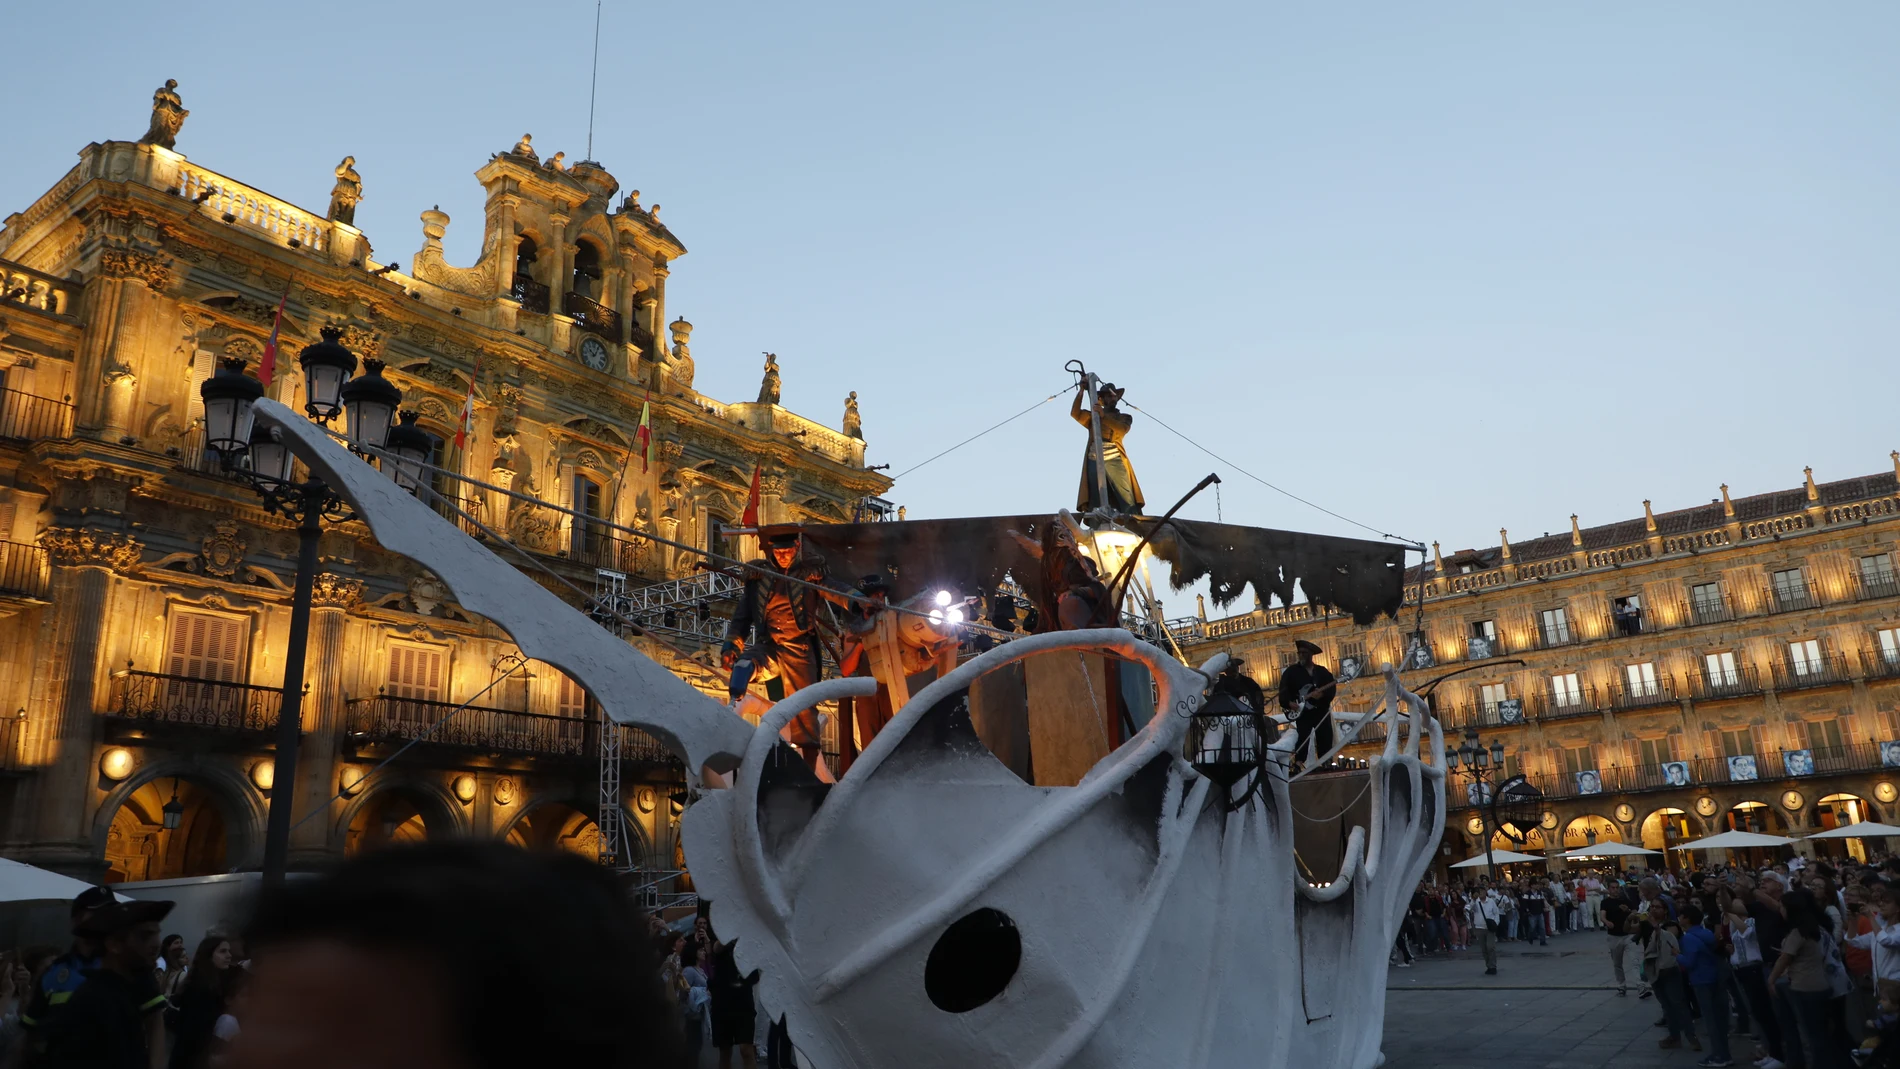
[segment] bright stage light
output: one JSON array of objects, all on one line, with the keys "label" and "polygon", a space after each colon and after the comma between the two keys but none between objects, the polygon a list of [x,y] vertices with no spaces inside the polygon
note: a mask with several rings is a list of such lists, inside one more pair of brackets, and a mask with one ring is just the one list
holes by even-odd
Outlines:
[{"label": "bright stage light", "polygon": [[953,625],[964,623],[965,615],[960,608],[952,608],[948,610],[947,617],[949,623]]},{"label": "bright stage light", "polygon": [[939,590],[935,596],[935,603],[940,607],[950,606],[954,596],[947,590]]}]

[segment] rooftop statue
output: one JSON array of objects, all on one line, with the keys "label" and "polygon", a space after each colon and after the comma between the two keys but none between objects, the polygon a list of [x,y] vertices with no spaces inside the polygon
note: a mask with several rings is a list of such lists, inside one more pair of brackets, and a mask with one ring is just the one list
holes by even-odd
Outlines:
[{"label": "rooftop statue", "polygon": [[842,426],[842,430],[845,435],[859,440],[863,440],[861,416],[859,410],[857,391],[851,391],[845,401],[845,410]]},{"label": "rooftop statue", "polygon": [[778,405],[781,397],[781,378],[776,353],[764,353],[766,358],[763,377],[758,399],[758,403]]},{"label": "rooftop statue", "polygon": [[175,90],[178,84],[175,79],[168,79],[165,84],[154,92],[151,119],[148,130],[139,142],[143,144],[152,144],[171,150],[184,121],[189,114]]},{"label": "rooftop statue", "polygon": [[512,155],[520,156],[538,162],[538,156],[531,145],[531,134],[525,133],[511,151]]},{"label": "rooftop statue", "polygon": [[360,176],[353,166],[354,156],[346,156],[334,170],[336,180],[327,215],[327,219],[353,226],[355,208],[362,197],[362,185]]}]

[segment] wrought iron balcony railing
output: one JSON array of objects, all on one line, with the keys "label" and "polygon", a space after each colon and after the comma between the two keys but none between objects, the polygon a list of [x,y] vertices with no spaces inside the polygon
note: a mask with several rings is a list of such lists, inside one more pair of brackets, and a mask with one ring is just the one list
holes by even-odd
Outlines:
[{"label": "wrought iron balcony railing", "polygon": [[[1741,758],[1717,757],[1692,758],[1669,765],[1613,766],[1592,770],[1597,791],[1586,793],[1607,795],[1695,789],[1707,784],[1800,779],[1813,776],[1872,771],[1884,768],[1879,744],[1866,743],[1839,747],[1745,755]],[[1576,773],[1535,774],[1525,777],[1549,799],[1562,800],[1586,796]],[[1468,791],[1448,788],[1446,796],[1449,809],[1469,808],[1472,803]]]},{"label": "wrought iron balcony railing", "polygon": [[1881,574],[1870,575],[1857,577],[1856,600],[1869,600],[1877,598],[1900,596],[1900,578],[1892,572]]},{"label": "wrought iron balcony railing", "polygon": [[1533,715],[1540,720],[1551,720],[1582,716],[1595,715],[1601,711],[1603,705],[1598,701],[1596,689],[1592,686],[1583,686],[1575,696],[1550,692],[1535,695],[1532,705]]},{"label": "wrought iron balcony railing", "polygon": [[621,323],[618,312],[581,294],[570,291],[564,294],[563,313],[574,318],[577,326],[616,342],[620,341]]},{"label": "wrought iron balcony railing", "polygon": [[1762,689],[1757,670],[1751,665],[1739,664],[1731,670],[1710,671],[1705,668],[1691,672],[1691,696],[1698,700],[1714,700],[1746,696],[1760,693]]},{"label": "wrought iron balcony railing", "polygon": [[1861,647],[1859,662],[1862,674],[1868,679],[1900,678],[1900,648],[1887,649],[1875,644],[1869,644]]},{"label": "wrought iron balcony railing", "polygon": [[510,295],[520,303],[523,311],[544,315],[550,312],[550,287],[536,281],[530,276],[518,274],[514,277]]},{"label": "wrought iron balcony railing", "polygon": [[1534,644],[1537,649],[1550,649],[1576,645],[1580,640],[1579,633],[1569,622],[1560,625],[1552,626],[1541,624],[1534,629],[1533,636]]},{"label": "wrought iron balcony railing", "polygon": [[74,406],[68,401],[38,396],[7,388],[0,388],[0,438],[21,441],[68,438],[72,435]]},{"label": "wrought iron balcony railing", "polygon": [[[599,723],[592,717],[555,716],[429,700],[394,698],[385,695],[348,702],[348,733],[356,743],[420,739],[429,745],[496,752],[566,757],[591,757],[599,754]],[[645,732],[622,728],[621,751],[624,760],[659,763],[674,761],[672,754]]]},{"label": "wrought iron balcony railing", "polygon": [[0,540],[0,594],[44,599],[48,592],[50,571],[47,551],[42,547]]},{"label": "wrought iron balcony railing", "polygon": [[1624,678],[1615,681],[1611,688],[1611,705],[1613,709],[1621,710],[1676,703],[1672,680],[1665,678],[1633,682]]},{"label": "wrought iron balcony railing", "polygon": [[282,689],[127,669],[113,675],[106,716],[148,723],[178,725],[234,733],[263,733],[275,730],[281,705]]},{"label": "wrought iron balcony railing", "polygon": [[1774,662],[1774,683],[1777,690],[1788,690],[1850,683],[1853,678],[1845,658],[1837,653],[1825,653],[1820,658],[1800,661],[1785,660]]},{"label": "wrought iron balcony railing", "polygon": [[1688,621],[1695,625],[1732,622],[1736,617],[1731,601],[1726,594],[1715,597],[1699,597],[1692,599],[1689,609]]},{"label": "wrought iron balcony railing", "polygon": [[1769,611],[1774,614],[1818,608],[1822,603],[1812,583],[1805,580],[1797,584],[1789,585],[1778,585],[1772,588],[1769,603]]}]

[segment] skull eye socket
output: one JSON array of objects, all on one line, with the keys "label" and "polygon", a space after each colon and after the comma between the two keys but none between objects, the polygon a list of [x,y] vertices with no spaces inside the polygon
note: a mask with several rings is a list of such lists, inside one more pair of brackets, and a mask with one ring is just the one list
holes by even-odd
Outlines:
[{"label": "skull eye socket", "polygon": [[924,980],[927,995],[935,1006],[947,1013],[963,1013],[984,1005],[1002,992],[1018,970],[1021,959],[1021,936],[1012,919],[997,909],[985,907],[964,915],[948,927],[934,945],[927,959]]}]

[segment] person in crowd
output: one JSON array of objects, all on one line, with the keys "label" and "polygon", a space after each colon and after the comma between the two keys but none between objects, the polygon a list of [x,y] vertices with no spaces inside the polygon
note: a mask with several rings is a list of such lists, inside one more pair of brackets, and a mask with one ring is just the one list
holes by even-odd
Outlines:
[{"label": "person in crowd", "polygon": [[174,1040],[170,1069],[204,1069],[220,1046],[214,1034],[219,1019],[227,1014],[235,976],[232,971],[234,960],[229,939],[219,936],[210,936],[201,940],[168,1020]]},{"label": "person in crowd", "polygon": [[31,1063],[34,1069],[151,1069],[164,1049],[163,999],[153,968],[161,940],[160,923],[174,905],[168,901],[131,900],[114,902],[88,911],[77,932],[98,948],[97,964],[84,970],[84,979],[45,1026],[43,1051]]},{"label": "person in crowd", "polygon": [[1446,920],[1446,903],[1444,894],[1439,888],[1427,887],[1424,953],[1449,952],[1448,930]]},{"label": "person in crowd", "polygon": [[744,1069],[756,1067],[756,1002],[753,990],[761,976],[757,968],[748,974],[741,975],[734,954],[735,942],[716,944],[712,974],[709,985],[712,1041],[718,1053],[718,1069],[731,1069],[732,1053],[737,1048]]},{"label": "person in crowd", "polygon": [[496,842],[460,840],[384,849],[352,858],[322,877],[288,882],[264,894],[244,941],[253,961],[242,1001],[243,1028],[228,1048],[222,1069],[472,1069],[509,1066],[585,1066],[589,1069],[671,1069],[682,1064],[683,1039],[676,1007],[662,989],[652,939],[612,873],[567,852],[530,853]]},{"label": "person in crowd", "polygon": [[1756,921],[1757,935],[1764,962],[1770,974],[1764,978],[1770,997],[1771,1005],[1782,1039],[1783,1052],[1782,1057],[1789,1069],[1806,1069],[1806,1060],[1789,979],[1785,974],[1778,978],[1772,973],[1780,959],[1784,940],[1789,930],[1788,914],[1784,902],[1788,887],[1786,874],[1771,866],[1758,872],[1754,900],[1748,904],[1749,915]]},{"label": "person in crowd", "polygon": [[1545,924],[1548,907],[1547,892],[1536,884],[1529,881],[1522,881],[1519,886],[1518,897],[1519,911],[1524,920],[1520,922],[1520,930],[1526,943],[1534,939],[1542,946],[1548,946],[1548,931]]},{"label": "person in crowd", "polygon": [[1900,1064],[1900,982],[1882,979],[1877,986],[1877,999],[1872,1017],[1864,1023],[1867,1034],[1854,1054],[1854,1059],[1862,1069],[1893,1069]]},{"label": "person in crowd", "polygon": [[1705,917],[1700,903],[1690,902],[1680,908],[1682,931],[1676,962],[1695,995],[1706,1040],[1707,1057],[1697,1063],[1704,1069],[1727,1069],[1734,1064],[1727,1039],[1731,1024],[1723,969],[1729,952],[1712,929],[1704,923]]},{"label": "person in crowd", "polygon": [[[1287,720],[1296,728],[1295,758],[1304,766],[1310,759],[1322,758],[1331,751],[1334,742],[1331,709],[1337,686],[1336,679],[1326,667],[1315,663],[1314,658],[1322,652],[1320,646],[1305,640],[1295,642],[1296,661],[1284,669],[1278,682],[1277,699]],[[1309,754],[1309,748],[1316,743],[1316,752]]]},{"label": "person in crowd", "polygon": [[43,1051],[46,1036],[66,1009],[74,992],[84,983],[86,971],[98,967],[100,950],[96,940],[87,934],[89,922],[93,914],[117,901],[112,892],[103,887],[92,887],[74,897],[69,909],[72,942],[68,951],[57,956],[36,974],[34,987],[19,1021],[26,1032],[26,1049],[29,1056]]},{"label": "person in crowd", "polygon": [[1446,895],[1446,918],[1449,938],[1452,950],[1467,950],[1470,946],[1470,926],[1467,908],[1468,902],[1464,891],[1455,883]]},{"label": "person in crowd", "polygon": [[20,1021],[32,983],[31,973],[27,971],[18,954],[10,953],[0,956],[0,1069],[15,1069],[24,1053],[25,1030]]},{"label": "person in crowd", "polygon": [[1605,897],[1602,903],[1603,927],[1608,936],[1608,950],[1617,984],[1618,997],[1627,997],[1628,987],[1625,964],[1627,953],[1632,945],[1630,928],[1633,909],[1625,896],[1619,893]]},{"label": "person in crowd", "polygon": [[1603,894],[1603,881],[1593,870],[1581,881],[1580,886],[1583,896],[1583,920],[1585,930],[1592,930],[1598,927],[1600,923],[1599,915]]},{"label": "person in crowd", "polygon": [[1642,932],[1645,970],[1663,1013],[1667,1035],[1657,1045],[1663,1049],[1679,1048],[1686,1041],[1692,1049],[1702,1050],[1700,1041],[1696,1038],[1688,1002],[1688,992],[1683,971],[1678,961],[1681,948],[1676,924],[1660,901],[1649,903]]},{"label": "person in crowd", "polygon": [[1504,896],[1493,886],[1486,881],[1470,899],[1467,907],[1470,929],[1479,946],[1485,966],[1485,975],[1497,975],[1497,941],[1502,924]]},{"label": "person in crowd", "polygon": [[1877,935],[1882,922],[1869,904],[1869,889],[1856,881],[1843,885],[1840,893],[1843,915],[1842,925],[1838,930],[1841,954],[1853,986],[1846,997],[1845,1022],[1851,1043],[1857,1046],[1867,1039],[1867,1022],[1873,1017],[1877,979],[1873,971],[1873,936]]},{"label": "person in crowd", "polygon": [[185,970],[188,960],[184,936],[174,933],[163,937],[156,966],[156,977],[163,992],[169,979]]},{"label": "person in crowd", "polygon": [[710,981],[690,953],[683,960],[681,975],[684,991],[681,1001],[681,1010],[684,1027],[688,1065],[697,1065],[698,1057],[709,1031]]},{"label": "person in crowd", "polygon": [[1725,908],[1733,947],[1731,962],[1736,983],[1749,1007],[1761,1055],[1754,1063],[1759,1069],[1784,1069],[1783,1036],[1766,980],[1766,967],[1758,936],[1756,918],[1749,913],[1746,895],[1753,892],[1752,881],[1743,876],[1738,882],[1738,894],[1731,896]]},{"label": "person in crowd", "polygon": [[1781,953],[1769,975],[1770,984],[1779,984],[1785,977],[1794,1011],[1804,1065],[1811,1069],[1843,1069],[1844,1055],[1830,1022],[1830,1004],[1834,996],[1828,973],[1828,957],[1833,944],[1826,913],[1812,893],[1804,889],[1783,895],[1788,930],[1781,941]]}]

